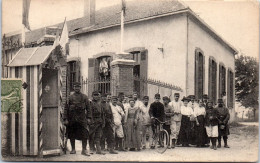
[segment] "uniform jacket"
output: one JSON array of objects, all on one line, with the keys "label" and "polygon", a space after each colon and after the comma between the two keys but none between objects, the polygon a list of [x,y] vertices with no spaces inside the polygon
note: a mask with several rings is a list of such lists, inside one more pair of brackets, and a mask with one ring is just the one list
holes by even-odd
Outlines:
[{"label": "uniform jacket", "polygon": [[165,115],[164,109],[164,105],[160,102],[153,102],[150,106],[149,113],[151,117],[153,117],[157,118],[161,121],[164,121]]},{"label": "uniform jacket", "polygon": [[65,121],[67,119],[69,122],[69,124],[72,124],[76,122],[81,124],[82,125],[86,128],[87,128],[88,122],[87,118],[88,120],[89,118],[89,122],[92,118],[91,112],[90,110],[88,97],[84,94],[80,93],[75,93],[75,92],[70,95],[65,107],[63,117]]},{"label": "uniform jacket", "polygon": [[[205,123],[206,126],[210,126],[208,125],[214,126],[218,125],[218,121],[217,116],[218,118],[218,113],[217,109],[213,108],[208,109],[206,110]],[[212,117],[211,121],[210,118],[210,117]]]},{"label": "uniform jacket", "polygon": [[218,112],[218,118],[220,122],[220,123],[227,124],[230,118],[229,110],[225,107],[218,107],[216,108]]}]

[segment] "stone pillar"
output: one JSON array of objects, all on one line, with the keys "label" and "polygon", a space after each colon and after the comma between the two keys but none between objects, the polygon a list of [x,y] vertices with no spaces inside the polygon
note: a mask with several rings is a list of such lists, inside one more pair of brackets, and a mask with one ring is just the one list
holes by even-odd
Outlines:
[{"label": "stone pillar", "polygon": [[132,94],[134,89],[133,73],[133,69],[135,62],[136,61],[132,60],[131,54],[125,53],[127,54],[123,54],[121,53],[115,55],[113,60],[111,63],[111,94],[117,96],[118,96],[118,93],[122,92],[127,95]]}]

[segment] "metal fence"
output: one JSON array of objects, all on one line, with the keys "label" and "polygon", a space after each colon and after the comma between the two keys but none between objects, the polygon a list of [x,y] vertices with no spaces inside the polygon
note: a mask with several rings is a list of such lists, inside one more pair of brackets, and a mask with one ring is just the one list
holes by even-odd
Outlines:
[{"label": "metal fence", "polygon": [[94,91],[98,91],[103,94],[110,93],[111,85],[111,80],[109,79],[93,79],[89,80],[88,78],[83,79],[83,77],[81,82],[82,86],[82,91],[84,94],[88,94],[88,96],[91,96],[91,93]]},{"label": "metal fence", "polygon": [[154,79],[142,77],[136,76],[134,76],[134,91],[138,92],[141,98],[142,97],[146,95],[150,97],[155,97],[153,96],[157,93],[161,93],[159,94],[170,96],[176,92],[182,93],[183,91],[181,88],[173,84],[172,84],[162,81]]},{"label": "metal fence", "polygon": [[[152,97],[157,93],[161,93],[159,94],[164,95],[170,96],[176,92],[182,93],[183,92],[182,88],[179,87],[173,84],[167,83],[159,80],[148,78],[141,77],[137,76],[134,76],[133,83],[134,86],[133,91],[138,93],[141,98],[146,95]],[[82,92],[89,95],[90,96],[93,91],[98,91],[103,94],[107,93],[111,93],[111,80],[109,79],[93,79],[89,80],[88,78],[83,79],[83,77],[81,82],[82,86]]]}]

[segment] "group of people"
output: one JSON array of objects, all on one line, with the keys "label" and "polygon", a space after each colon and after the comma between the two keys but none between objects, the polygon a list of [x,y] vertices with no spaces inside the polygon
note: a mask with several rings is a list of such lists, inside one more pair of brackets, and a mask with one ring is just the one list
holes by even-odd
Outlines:
[{"label": "group of people", "polygon": [[[180,100],[180,94],[175,92],[173,101],[167,96],[163,97],[161,102],[161,96],[157,93],[154,97],[154,101],[150,103],[150,99],[147,95],[140,100],[137,93],[127,96],[120,92],[118,96],[111,96],[111,94],[102,94],[97,91],[92,92],[92,99],[90,99],[84,94],[80,92],[81,84],[77,82],[74,85],[74,92],[70,95],[65,108],[63,117],[64,123],[67,127],[67,135],[70,140],[72,149],[70,153],[75,155],[75,139],[82,141],[82,154],[88,156],[91,154],[105,154],[104,151],[108,150],[110,154],[118,154],[118,151],[140,151],[149,147],[153,150],[157,144],[154,145],[153,136],[159,123],[156,119],[163,122],[163,127],[169,134],[169,144],[167,148],[174,148],[177,146],[182,146],[186,147],[193,145],[200,147],[208,147],[210,140],[212,144],[211,148],[216,150],[217,147],[221,147],[221,139],[223,136],[224,142],[224,147],[229,148],[227,144],[227,140],[229,133],[228,121],[230,116],[228,110],[225,106],[223,99],[218,99],[218,103],[215,107],[212,101],[208,100],[207,95],[203,95],[203,99],[199,100],[195,100],[195,96],[191,95]],[[86,150],[89,141],[90,153]],[[216,146],[217,138],[218,140],[218,146]]]}]

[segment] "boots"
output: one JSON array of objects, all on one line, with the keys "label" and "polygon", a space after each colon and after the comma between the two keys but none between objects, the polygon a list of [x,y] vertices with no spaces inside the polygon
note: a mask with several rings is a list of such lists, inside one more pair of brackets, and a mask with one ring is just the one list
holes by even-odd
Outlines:
[{"label": "boots", "polygon": [[100,141],[96,141],[96,150],[97,148],[96,154],[99,154],[104,155],[106,154],[102,152],[101,149],[100,145]]},{"label": "boots", "polygon": [[86,156],[90,156],[87,151],[86,149],[87,145],[87,140],[82,140],[82,150],[81,154]]},{"label": "boots", "polygon": [[123,147],[123,138],[118,138],[118,141],[119,149],[117,150],[121,151],[125,151],[125,149]]},{"label": "boots", "polygon": [[110,148],[109,151],[110,154],[119,154],[112,148]]},{"label": "boots", "polygon": [[213,139],[212,137],[213,143],[213,149],[216,150],[217,150],[216,143],[217,138],[215,136]]},{"label": "boots", "polygon": [[227,144],[227,136],[223,136],[224,142],[224,147],[226,148],[230,148]]},{"label": "boots", "polygon": [[70,141],[72,149],[70,153],[71,154],[76,154],[75,145],[75,139],[70,139]]},{"label": "boots", "polygon": [[218,146],[216,147],[221,148],[221,137],[218,137]]},{"label": "boots", "polygon": [[172,143],[171,148],[175,148],[176,139],[172,139]]}]

